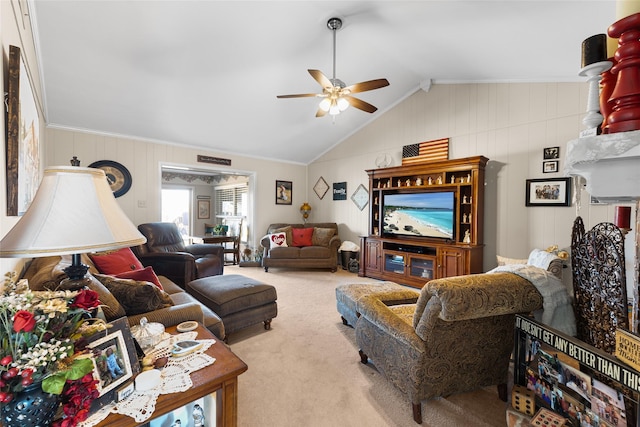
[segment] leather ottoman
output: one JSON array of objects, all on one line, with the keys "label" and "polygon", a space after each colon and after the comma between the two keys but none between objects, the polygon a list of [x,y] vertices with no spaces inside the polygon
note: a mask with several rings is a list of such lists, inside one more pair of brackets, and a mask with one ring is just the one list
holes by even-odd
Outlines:
[{"label": "leather ottoman", "polygon": [[417,301],[419,294],[417,290],[388,281],[383,282],[344,284],[336,287],[336,293],[337,309],[341,316],[343,324],[354,327],[360,314],[357,307],[358,300],[364,295],[369,295],[373,294],[377,295],[384,296],[384,300],[387,305],[411,304]]},{"label": "leather ottoman", "polygon": [[186,291],[200,302],[210,309],[222,319],[226,334],[225,341],[231,333],[251,325],[263,322],[266,330],[270,329],[272,319],[277,316],[277,297],[276,290],[273,286],[239,275],[217,275],[193,280],[186,285]]}]

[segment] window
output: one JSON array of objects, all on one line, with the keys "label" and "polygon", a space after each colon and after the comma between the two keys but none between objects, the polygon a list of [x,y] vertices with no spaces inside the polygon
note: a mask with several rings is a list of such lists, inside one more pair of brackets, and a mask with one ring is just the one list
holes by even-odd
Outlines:
[{"label": "window", "polygon": [[186,238],[191,235],[192,199],[192,190],[185,188],[163,188],[161,196],[162,209],[162,222],[172,222],[176,223],[181,234]]},{"label": "window", "polygon": [[234,186],[216,187],[215,192],[215,214],[217,218],[240,217],[246,216],[248,188],[247,182],[239,185]]}]

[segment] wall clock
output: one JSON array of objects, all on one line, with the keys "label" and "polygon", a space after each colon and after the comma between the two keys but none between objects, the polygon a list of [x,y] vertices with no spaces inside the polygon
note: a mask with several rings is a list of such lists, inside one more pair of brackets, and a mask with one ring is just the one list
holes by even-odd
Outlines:
[{"label": "wall clock", "polygon": [[130,173],[126,167],[118,162],[106,160],[102,160],[91,163],[89,167],[101,169],[105,172],[108,182],[116,198],[121,196],[127,193],[131,187],[132,182],[132,178]]}]

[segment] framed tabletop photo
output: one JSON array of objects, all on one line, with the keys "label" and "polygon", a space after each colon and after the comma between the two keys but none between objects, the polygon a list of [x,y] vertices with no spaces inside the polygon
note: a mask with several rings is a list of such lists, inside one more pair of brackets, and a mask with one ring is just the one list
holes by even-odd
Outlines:
[{"label": "framed tabletop photo", "polygon": [[554,178],[552,179],[526,179],[526,206],[571,206],[571,178]]}]

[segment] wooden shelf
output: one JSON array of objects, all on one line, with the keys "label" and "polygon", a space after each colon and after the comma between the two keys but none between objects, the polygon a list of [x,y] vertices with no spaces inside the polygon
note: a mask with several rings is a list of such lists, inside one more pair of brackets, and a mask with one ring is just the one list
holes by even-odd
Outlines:
[{"label": "wooden shelf", "polygon": [[[418,259],[422,254],[413,251],[429,249],[432,259],[436,260],[433,278],[482,272],[484,191],[484,171],[488,158],[481,156],[466,158],[368,170],[369,180],[369,224],[368,235],[361,238],[361,246],[363,254],[359,275],[387,280],[397,279],[398,273],[390,274],[384,270],[385,254],[398,251],[389,249],[389,245],[401,243],[403,248],[399,252]],[[383,202],[385,194],[431,191],[452,191],[454,195],[454,235],[452,239],[444,239],[421,236],[403,236],[384,233],[384,221]],[[422,287],[425,283],[424,279],[412,277],[410,273],[405,273],[406,284]],[[466,233],[469,233],[469,242],[464,242]]]}]

